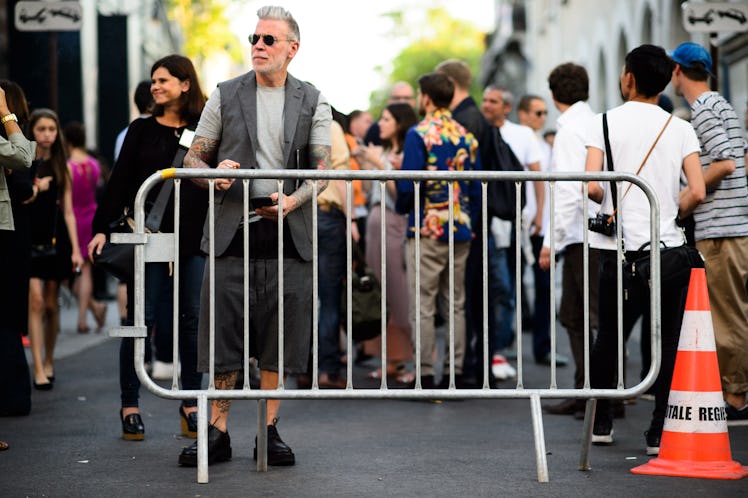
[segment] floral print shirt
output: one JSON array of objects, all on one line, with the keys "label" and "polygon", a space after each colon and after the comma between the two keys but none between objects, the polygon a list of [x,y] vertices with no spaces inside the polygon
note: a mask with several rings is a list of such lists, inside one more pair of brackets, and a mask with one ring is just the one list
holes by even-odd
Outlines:
[{"label": "floral print shirt", "polygon": [[[401,170],[406,171],[472,171],[481,169],[478,151],[478,141],[457,122],[453,119],[448,109],[438,109],[407,131],[404,147],[404,155]],[[449,181],[442,180],[423,181],[420,189],[421,195],[420,236],[447,242],[449,221]],[[454,240],[458,242],[471,241],[473,221],[479,216],[481,195],[480,182],[473,180],[451,181],[453,188]],[[409,222],[408,237],[415,237],[414,182],[410,180],[399,180],[397,184],[397,211],[408,216]]]}]

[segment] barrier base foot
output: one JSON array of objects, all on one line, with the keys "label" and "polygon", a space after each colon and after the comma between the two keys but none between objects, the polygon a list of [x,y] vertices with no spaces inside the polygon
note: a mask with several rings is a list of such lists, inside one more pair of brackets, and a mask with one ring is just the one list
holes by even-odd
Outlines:
[{"label": "barrier base foot", "polygon": [[666,460],[655,458],[646,464],[630,469],[633,474],[667,476],[701,478],[729,480],[738,480],[748,476],[748,466],[743,466],[736,461],[714,462],[678,461]]}]

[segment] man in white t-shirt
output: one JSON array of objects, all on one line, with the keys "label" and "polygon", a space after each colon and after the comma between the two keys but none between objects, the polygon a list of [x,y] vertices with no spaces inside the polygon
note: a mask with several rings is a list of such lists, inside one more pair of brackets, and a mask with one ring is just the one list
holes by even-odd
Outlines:
[{"label": "man in white t-shirt", "polygon": [[[579,389],[584,387],[584,336],[585,332],[584,287],[584,236],[589,218],[594,217],[599,210],[599,205],[589,200],[587,213],[583,211],[582,182],[560,181],[555,185],[554,218],[554,230],[545,234],[543,245],[539,258],[539,267],[545,270],[550,269],[551,259],[550,242],[553,237],[555,252],[563,257],[561,302],[558,317],[562,325],[566,328],[575,365],[574,387]],[[594,114],[587,101],[589,94],[589,78],[585,68],[573,63],[565,63],[554,68],[549,75],[548,80],[554,104],[561,114],[556,123],[557,131],[552,152],[551,171],[584,172],[586,154],[585,142],[588,125]],[[588,334],[592,345],[592,330],[597,327],[597,285],[599,262],[599,249],[590,248],[588,252],[589,298]],[[548,413],[563,415],[573,415],[577,418],[584,418],[585,401],[581,399],[569,399],[556,404],[543,407]],[[594,232],[587,232],[589,242]],[[551,205],[549,195],[545,206]]]},{"label": "man in white t-shirt", "polygon": [[[686,241],[683,232],[676,222],[677,217],[688,215],[705,196],[705,187],[698,156],[700,148],[697,138],[690,124],[665,112],[657,104],[658,95],[669,83],[674,64],[661,47],[642,45],[627,54],[620,80],[621,93],[626,103],[594,118],[587,134],[586,172],[598,172],[604,169],[606,147],[603,129],[603,118],[607,116],[608,133],[614,171],[636,173],[651,185],[660,201],[660,240],[668,247],[682,246]],[[617,287],[623,285],[622,314],[624,341],[628,338],[635,322],[643,316],[643,333],[647,332],[650,321],[650,288],[636,278],[626,278],[620,285],[617,279],[617,262],[615,254],[606,252],[600,256],[599,297],[599,329],[591,355],[591,384],[593,388],[611,389],[616,385],[618,346],[617,330],[618,316]],[[688,285],[687,281],[661,285],[661,368],[654,385],[655,407],[649,428],[645,433],[648,455],[658,455]],[[650,205],[642,189],[622,185],[619,211],[625,256],[630,261],[637,257],[644,245],[650,243]],[[609,400],[600,399],[597,406],[592,439],[593,444],[613,444],[612,416]],[[604,192],[600,182],[591,181],[589,185],[589,197],[596,202],[602,202]],[[685,175],[688,188],[681,193],[681,174]],[[670,276],[663,272],[661,282]]]},{"label": "man in white t-shirt", "polygon": [[[550,364],[551,359],[550,348],[551,344],[550,333],[550,285],[550,273],[547,268],[541,268],[538,261],[543,244],[543,240],[549,225],[549,214],[548,205],[549,187],[547,183],[543,181],[543,198],[540,203],[534,194],[534,189],[529,189],[527,204],[522,212],[525,225],[529,225],[531,221],[540,217],[540,224],[538,229],[530,235],[529,239],[534,259],[532,266],[534,286],[533,327],[533,336],[534,350],[545,353],[540,358],[536,351],[536,359],[545,364]],[[537,95],[525,95],[519,99],[517,112],[520,124],[530,128],[541,152],[539,163],[540,171],[546,172],[550,171],[551,155],[551,147],[543,138],[541,134],[544,128],[548,111],[545,101]],[[567,358],[560,354],[556,354],[556,362],[557,366],[565,366],[568,362]]]},{"label": "man in white t-shirt", "polygon": [[[526,170],[541,171],[541,163],[543,152],[533,130],[527,126],[517,124],[505,119],[512,109],[512,94],[505,89],[489,85],[484,92],[482,110],[487,119],[495,126],[499,127],[503,139],[507,143]],[[527,231],[530,237],[541,234],[543,226],[543,206],[545,190],[544,182],[538,181],[526,186],[527,198],[526,210],[523,214],[528,224]],[[543,325],[533,327],[533,352],[536,362],[550,365],[550,345],[549,324]],[[513,240],[511,222],[501,220],[494,218],[491,225],[491,231],[497,244],[506,241],[508,246]],[[562,355],[556,355],[557,366],[563,366],[568,362]],[[528,262],[534,262],[534,257],[527,246],[524,256]],[[507,253],[510,270],[514,268],[513,251]],[[532,217],[525,217],[530,209]]]}]

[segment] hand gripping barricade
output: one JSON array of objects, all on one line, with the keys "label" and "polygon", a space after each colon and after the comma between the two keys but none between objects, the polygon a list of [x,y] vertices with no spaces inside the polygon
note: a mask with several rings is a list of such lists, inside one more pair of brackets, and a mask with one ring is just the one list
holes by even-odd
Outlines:
[{"label": "hand gripping barricade", "polygon": [[[267,427],[265,423],[268,399],[530,399],[538,482],[549,481],[540,399],[576,398],[588,400],[583,432],[579,470],[590,470],[589,453],[595,398],[624,399],[642,394],[655,382],[660,366],[659,203],[653,189],[639,177],[623,172],[568,173],[484,171],[458,172],[275,170],[246,169],[228,170],[179,168],[157,171],[143,183],[135,199],[135,228],[133,233],[112,235],[113,243],[135,244],[134,326],[112,328],[110,336],[135,338],[135,370],[143,385],[153,393],[167,399],[198,399],[198,455],[197,482],[208,483],[208,401],[212,399],[258,400],[257,470],[267,471]],[[208,181],[209,203],[207,218],[211,243],[206,264],[210,274],[210,316],[215,316],[214,279],[215,250],[213,246],[215,213],[214,205],[215,179],[229,177],[241,182],[245,214],[249,209],[250,181],[257,178],[276,179],[281,193],[284,181],[310,180],[313,184],[312,209],[313,257],[313,303],[318,299],[317,197],[319,180],[340,180],[346,183],[347,212],[352,213],[352,180],[371,180],[384,199],[387,180],[414,181],[416,225],[420,225],[420,192],[422,182],[448,180],[450,205],[454,202],[453,180],[480,180],[482,189],[481,218],[487,220],[486,194],[489,181],[514,181],[517,195],[516,224],[521,227],[521,190],[528,181],[549,181],[550,212],[554,212],[554,188],[557,181],[579,182],[583,193],[583,210],[588,213],[587,182],[594,180],[634,183],[645,193],[651,208],[650,224],[653,285],[651,291],[651,361],[647,375],[639,384],[626,388],[621,381],[615,389],[590,389],[589,288],[589,262],[587,233],[584,229],[583,275],[585,280],[584,317],[584,387],[580,389],[558,388],[556,372],[556,308],[551,304],[551,358],[550,381],[545,388],[526,387],[523,372],[522,341],[517,341],[517,381],[514,389],[492,389],[489,384],[490,362],[488,348],[488,278],[487,245],[488,223],[482,223],[482,270],[483,330],[482,387],[457,390],[455,386],[454,351],[454,282],[465,275],[454,275],[454,209],[449,209],[449,278],[450,296],[447,344],[450,363],[447,389],[424,389],[421,384],[420,317],[416,312],[415,339],[415,387],[411,389],[391,389],[384,374],[379,389],[355,389],[352,383],[353,373],[352,355],[347,355],[346,388],[320,390],[318,383],[318,306],[313,306],[312,327],[312,387],[308,390],[286,389],[283,370],[284,341],[283,326],[283,217],[278,218],[279,254],[278,387],[271,391],[250,388],[249,339],[249,321],[244,321],[244,376],[242,389],[216,390],[214,365],[215,321],[210,324],[208,388],[200,391],[179,389],[177,369],[173,372],[171,388],[165,388],[155,383],[145,370],[145,262],[174,262],[174,314],[179,311],[179,213],[181,181],[202,178]],[[174,178],[174,233],[145,233],[144,203],[148,193],[162,181]],[[352,273],[351,218],[349,214],[346,221],[347,249],[346,297],[348,305],[346,324],[351,329],[351,287]],[[383,242],[381,258],[382,291],[381,316],[387,317],[386,288],[386,246]],[[619,311],[618,334],[618,378],[623,379],[624,349],[621,316]],[[381,323],[381,367],[384,372],[387,365],[387,338],[385,319]],[[248,289],[248,231],[244,229],[244,287]],[[520,273],[521,232],[516,230],[516,275]],[[178,350],[178,322],[174,319],[174,355]],[[420,235],[415,231],[415,258],[420,259]],[[420,287],[420,265],[415,266],[415,289]],[[522,286],[516,286],[516,303],[522,303]],[[516,330],[522,330],[522,312],[516,314]],[[381,221],[381,238],[386,239],[384,209]],[[346,349],[353,351],[352,334],[348,334]],[[555,286],[551,286],[551,303],[556,303]],[[555,267],[550,267],[550,281],[555,282]],[[618,288],[618,308],[622,306],[622,290]],[[415,307],[419,309],[420,293],[415,292]],[[555,257],[554,241],[551,237],[551,259]],[[620,242],[617,248],[620,262],[622,250]],[[245,316],[249,309],[245,291]],[[278,207],[283,210],[282,195]],[[550,230],[555,229],[552,216]],[[621,234],[618,222],[618,241]]]},{"label": "hand gripping barricade", "polygon": [[732,460],[712,323],[705,269],[691,269],[691,276],[668,403],[668,408],[661,440],[659,456],[648,463],[632,469],[633,473],[640,474],[720,479],[741,479],[748,476],[748,468]]}]

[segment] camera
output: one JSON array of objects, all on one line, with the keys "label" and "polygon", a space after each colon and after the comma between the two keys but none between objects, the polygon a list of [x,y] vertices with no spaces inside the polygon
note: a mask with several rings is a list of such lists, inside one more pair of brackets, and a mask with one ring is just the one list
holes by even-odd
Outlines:
[{"label": "camera", "polygon": [[615,231],[615,223],[613,215],[598,213],[596,217],[590,218],[588,220],[588,230],[608,236],[612,236]]}]

